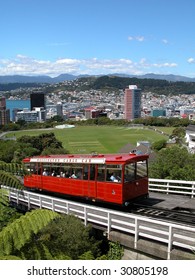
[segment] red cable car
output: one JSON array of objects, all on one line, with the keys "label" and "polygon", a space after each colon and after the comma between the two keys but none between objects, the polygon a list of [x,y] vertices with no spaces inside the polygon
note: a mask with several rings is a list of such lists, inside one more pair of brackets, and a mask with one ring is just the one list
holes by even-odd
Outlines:
[{"label": "red cable car", "polygon": [[131,154],[107,154],[103,155],[99,154],[87,155],[73,155],[69,154],[63,155],[37,156],[24,159],[23,162],[30,173],[24,177],[24,186],[29,189],[43,190],[68,196],[70,196],[91,199],[91,200],[112,203],[119,205],[128,205],[130,201],[134,200],[138,198],[148,196],[148,155],[138,155],[129,153]]}]

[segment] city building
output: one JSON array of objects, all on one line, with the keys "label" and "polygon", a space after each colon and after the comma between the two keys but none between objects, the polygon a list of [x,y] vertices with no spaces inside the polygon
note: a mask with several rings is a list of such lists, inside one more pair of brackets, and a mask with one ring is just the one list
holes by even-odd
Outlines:
[{"label": "city building", "polygon": [[85,114],[85,118],[88,119],[98,118],[101,117],[107,117],[107,112],[103,109],[99,109],[96,107],[92,106],[84,109]]},{"label": "city building", "polygon": [[43,92],[39,91],[35,92],[32,92],[30,95],[30,100],[31,108],[31,112],[36,106],[36,108],[38,107],[46,109],[45,98],[45,94]]},{"label": "city building", "polygon": [[29,123],[30,122],[44,122],[46,119],[46,110],[44,110],[44,108],[37,107],[37,109],[35,106],[34,110],[31,110],[31,111],[27,109],[25,109],[22,111],[17,112],[16,115],[16,121],[20,120],[24,120],[24,121]]},{"label": "city building", "polygon": [[135,85],[130,85],[129,88],[125,89],[124,104],[124,118],[127,120],[133,120],[133,119],[141,117],[141,89],[140,89]]},{"label": "city building", "polygon": [[10,110],[8,109],[6,109],[6,98],[2,96],[1,98],[0,96],[0,125],[5,125],[9,123],[10,121]]},{"label": "city building", "polygon": [[85,113],[85,117],[86,119],[90,119],[98,117],[99,113],[99,110],[95,109],[97,108],[93,106],[91,107],[89,107],[84,109]]},{"label": "city building", "polygon": [[56,109],[57,115],[63,117],[63,104],[60,102],[58,102],[56,106]]},{"label": "city building", "polygon": [[[17,117],[17,113],[22,111],[25,110],[24,108],[23,110],[18,108],[14,108],[12,111],[12,121],[15,122],[16,122]],[[27,110],[28,110],[28,109],[27,108]]]},{"label": "city building", "polygon": [[152,109],[151,114],[152,117],[161,117],[159,116],[165,117],[166,115],[166,109],[160,108],[154,108],[156,109]]}]

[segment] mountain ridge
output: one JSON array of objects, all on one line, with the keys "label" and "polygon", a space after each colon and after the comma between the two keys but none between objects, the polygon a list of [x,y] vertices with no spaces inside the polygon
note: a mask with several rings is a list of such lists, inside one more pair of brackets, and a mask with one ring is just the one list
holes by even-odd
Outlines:
[{"label": "mountain ridge", "polygon": [[[66,73],[64,73],[52,78],[52,77],[45,75],[30,76],[26,75],[1,75],[0,78],[0,82],[1,84],[14,83],[47,83],[52,84],[70,80],[74,80],[83,77],[97,76],[96,75],[74,75]],[[184,76],[171,74],[158,74],[150,73],[142,75],[132,75],[120,73],[113,73],[115,74],[99,75],[98,76],[114,76],[130,78],[147,79],[153,79],[166,80],[172,82],[195,82],[195,78],[192,78]]]}]

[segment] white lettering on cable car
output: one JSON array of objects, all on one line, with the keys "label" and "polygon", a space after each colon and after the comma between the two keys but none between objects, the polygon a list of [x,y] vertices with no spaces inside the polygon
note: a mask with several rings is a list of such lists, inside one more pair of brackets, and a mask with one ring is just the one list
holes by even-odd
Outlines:
[{"label": "white lettering on cable car", "polygon": [[75,163],[94,164],[104,164],[105,162],[105,158],[32,158],[31,157],[30,162],[34,162],[51,163]]}]

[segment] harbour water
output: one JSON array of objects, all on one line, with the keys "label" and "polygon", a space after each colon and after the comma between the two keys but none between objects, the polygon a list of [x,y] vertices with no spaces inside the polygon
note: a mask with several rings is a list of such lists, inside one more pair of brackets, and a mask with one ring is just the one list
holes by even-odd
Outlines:
[{"label": "harbour water", "polygon": [[6,109],[10,109],[10,118],[12,121],[13,117],[13,109],[17,109],[15,108],[23,110],[25,108],[30,109],[30,99],[22,100],[16,100],[6,99]]}]

